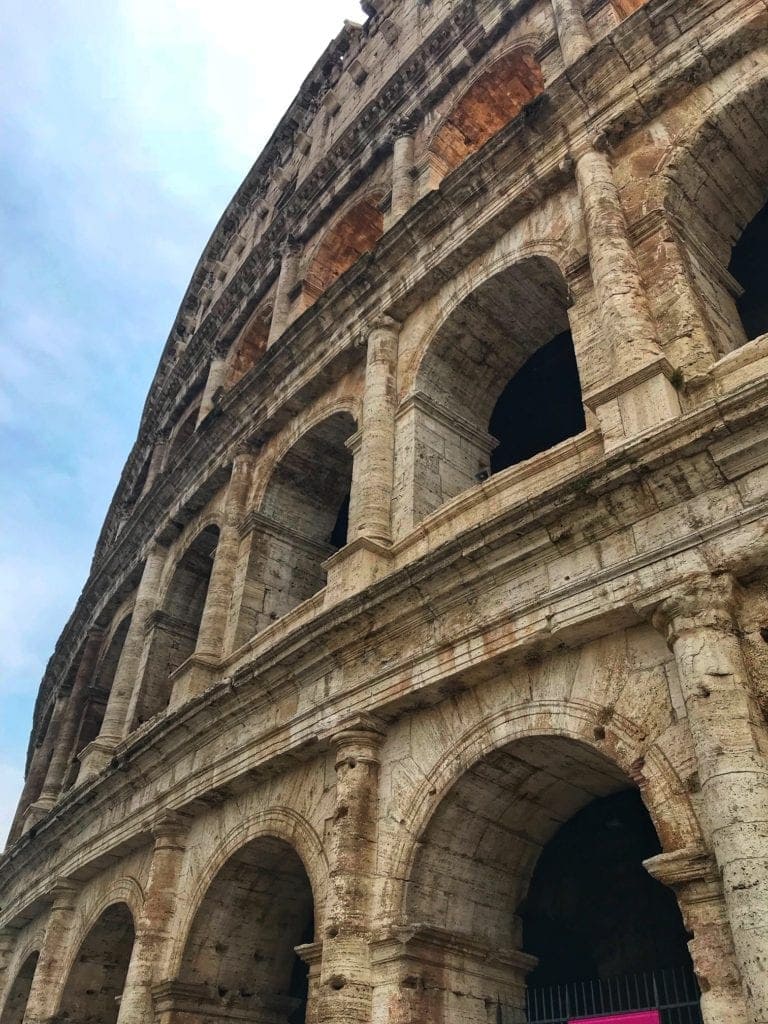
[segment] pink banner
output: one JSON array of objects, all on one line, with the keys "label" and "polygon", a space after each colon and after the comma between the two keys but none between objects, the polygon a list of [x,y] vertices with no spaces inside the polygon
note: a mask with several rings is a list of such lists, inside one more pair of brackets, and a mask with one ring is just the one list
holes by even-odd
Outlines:
[{"label": "pink banner", "polygon": [[659,1011],[653,1010],[651,1011],[646,1011],[571,1019],[568,1024],[661,1024],[661,1020]]}]

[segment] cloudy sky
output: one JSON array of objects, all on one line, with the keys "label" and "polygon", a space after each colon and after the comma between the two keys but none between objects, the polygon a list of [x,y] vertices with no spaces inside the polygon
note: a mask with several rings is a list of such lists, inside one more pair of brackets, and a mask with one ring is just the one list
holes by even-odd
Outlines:
[{"label": "cloudy sky", "polygon": [[141,407],[167,333],[195,263],[221,212],[320,53],[347,19],[363,21],[358,0],[215,0],[13,0],[4,7],[0,62],[0,228],[4,245],[0,288],[0,847],[18,797],[35,693],[46,662],[84,582],[100,525],[137,429]]}]

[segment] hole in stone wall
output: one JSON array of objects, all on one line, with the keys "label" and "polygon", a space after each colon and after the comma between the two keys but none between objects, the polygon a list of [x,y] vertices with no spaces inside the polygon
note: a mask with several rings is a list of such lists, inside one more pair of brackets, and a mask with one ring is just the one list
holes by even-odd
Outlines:
[{"label": "hole in stone wall", "polygon": [[766,206],[746,228],[737,244],[733,248],[729,271],[742,287],[744,291],[741,297],[736,300],[736,306],[748,339],[753,339],[768,332],[768,206]]},{"label": "hole in stone wall", "polygon": [[490,420],[489,433],[500,442],[491,455],[491,469],[495,473],[521,462],[585,430],[586,425],[578,371],[571,333],[567,331],[558,335],[535,352],[515,375],[501,394]]}]

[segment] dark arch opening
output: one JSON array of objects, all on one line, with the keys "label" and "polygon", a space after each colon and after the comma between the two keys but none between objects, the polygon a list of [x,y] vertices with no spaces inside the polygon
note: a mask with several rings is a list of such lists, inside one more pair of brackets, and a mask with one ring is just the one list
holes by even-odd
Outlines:
[{"label": "dark arch opening", "polygon": [[142,679],[142,686],[131,725],[134,728],[165,709],[171,698],[171,676],[194,653],[205,606],[220,529],[212,524],[200,532],[186,550],[175,569],[161,609],[153,617],[147,643],[146,666]]},{"label": "dark arch opening", "polygon": [[33,979],[39,956],[39,952],[33,952],[26,958],[14,980],[6,998],[0,1018],[0,1024],[22,1024]]},{"label": "dark arch opening", "polygon": [[497,402],[490,420],[489,433],[500,442],[491,455],[491,471],[495,473],[528,459],[584,431],[586,424],[578,370],[571,332],[567,331],[559,334],[536,351],[507,384]]},{"label": "dark arch opening", "polygon": [[747,227],[738,242],[733,248],[729,271],[745,291],[736,301],[737,309],[748,339],[753,339],[768,332],[768,206],[767,204]]},{"label": "dark arch opening", "polygon": [[116,1024],[120,999],[122,995],[132,952],[135,932],[132,915],[126,904],[118,903],[106,909],[82,943],[66,983],[56,1019],[70,1021],[74,1024]]},{"label": "dark arch opening", "polygon": [[414,450],[413,506],[414,522],[489,475],[539,453],[586,429],[580,382],[569,319],[570,294],[560,268],[549,258],[534,256],[518,262],[487,279],[462,300],[436,332],[416,372],[412,405],[401,426]]},{"label": "dark arch opening", "polygon": [[631,789],[593,801],[562,826],[543,850],[536,865],[526,899],[521,907],[524,949],[541,960],[528,979],[529,986],[548,985],[682,966],[692,968],[684,925],[673,892],[650,876],[643,866],[643,861],[662,852],[657,834],[637,790]]},{"label": "dark arch opening", "polygon": [[[630,981],[624,1005],[571,1005],[569,1013],[565,1002],[566,983],[595,983],[618,974],[626,978],[648,971],[677,971],[692,1000],[683,1017],[671,1017],[664,1024],[699,1023],[698,992],[691,970],[682,918],[673,895],[646,873],[642,860],[661,851],[655,829],[632,781],[608,758],[583,743],[561,737],[533,735],[493,751],[467,769],[444,796],[420,837],[406,898],[407,921],[447,931],[466,948],[479,951],[468,955],[466,967],[447,966],[434,985],[445,989],[424,1010],[425,1018],[443,1024],[492,1008],[503,1022],[525,1020],[532,1024],[565,1024],[570,1017],[597,1015],[615,1010],[648,1009],[656,1005]],[[560,985],[562,998],[551,987]],[[468,992],[478,1004],[473,1010]]]},{"label": "dark arch opening", "polygon": [[99,734],[117,669],[131,621],[132,617],[129,613],[120,623],[114,631],[108,645],[96,667],[96,671],[87,692],[79,730],[74,743],[71,760],[63,782],[63,790],[67,790],[76,782],[80,766],[78,756]]},{"label": "dark arch opening", "polygon": [[308,997],[308,967],[294,949],[314,940],[313,896],[307,873],[298,855],[286,842],[272,837],[260,837],[245,846],[228,860],[213,880],[196,915],[189,934],[178,979],[184,987],[184,999],[192,999],[198,1013],[256,1019],[260,1010],[292,1024],[305,1023]]}]

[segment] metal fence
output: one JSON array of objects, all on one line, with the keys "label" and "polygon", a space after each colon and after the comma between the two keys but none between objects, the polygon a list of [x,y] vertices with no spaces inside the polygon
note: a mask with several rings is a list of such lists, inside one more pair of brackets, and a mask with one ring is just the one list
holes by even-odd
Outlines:
[{"label": "metal fence", "polygon": [[528,989],[526,1001],[527,1024],[565,1024],[573,1018],[615,1014],[634,1011],[659,1009],[663,1024],[703,1024],[699,1003],[700,992],[691,968],[679,967],[605,979],[594,979],[544,987]]}]

